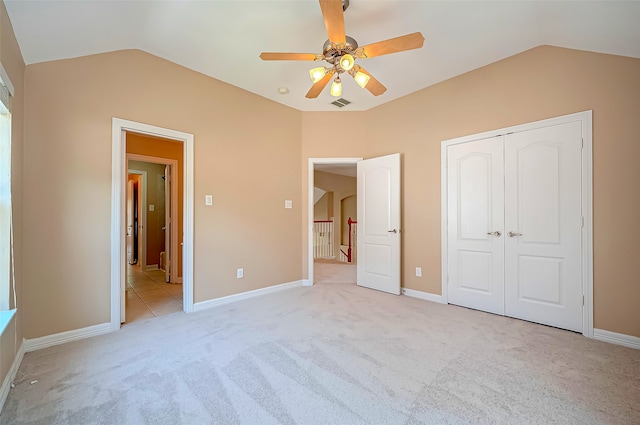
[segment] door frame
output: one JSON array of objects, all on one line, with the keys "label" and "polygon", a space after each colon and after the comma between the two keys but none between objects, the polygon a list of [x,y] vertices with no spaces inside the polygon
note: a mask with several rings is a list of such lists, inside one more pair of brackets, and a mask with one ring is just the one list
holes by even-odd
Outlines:
[{"label": "door frame", "polygon": [[328,165],[338,165],[351,164],[356,167],[357,162],[362,160],[364,158],[308,158],[308,199],[307,214],[308,236],[308,278],[303,280],[303,286],[313,286],[314,277],[313,239],[314,221],[314,173],[316,164]]},{"label": "door frame", "polygon": [[[178,161],[173,159],[136,154],[126,153],[127,165],[129,160],[163,165],[172,167],[172,172],[178,169]],[[178,200],[177,179],[171,179],[171,189],[172,197],[170,205],[171,205],[171,213],[172,217],[178,217],[178,212],[177,208]],[[170,251],[172,258],[178,251],[178,230],[177,226],[172,226],[171,243]],[[171,263],[172,283],[181,283],[176,275],[175,277],[174,274],[173,263]],[[146,198],[144,198],[145,208],[143,214],[145,226],[146,224]],[[146,184],[143,194],[146,196]],[[176,259],[176,266],[177,264],[177,256]],[[174,260],[174,257],[169,260]],[[166,206],[166,199],[165,201],[165,208]],[[146,234],[146,227],[145,229],[145,236]],[[146,240],[145,242],[145,249],[146,247]],[[144,264],[146,265],[146,260]]]},{"label": "door frame", "polygon": [[593,185],[592,124],[592,110],[580,112],[485,132],[442,141],[441,146],[441,253],[442,260],[441,267],[442,273],[441,280],[442,299],[444,303],[448,303],[448,246],[447,242],[448,232],[447,161],[447,147],[452,145],[471,142],[482,139],[504,135],[509,133],[525,131],[577,121],[581,121],[583,142],[582,157],[582,214],[583,220],[581,248],[582,291],[584,300],[583,305],[583,335],[593,339],[593,195]]},{"label": "door frame", "polygon": [[120,320],[121,312],[120,302],[121,296],[121,282],[126,279],[126,269],[123,265],[126,258],[126,173],[127,168],[126,155],[126,132],[137,133],[175,140],[183,143],[183,183],[184,187],[183,226],[183,310],[187,313],[193,312],[193,254],[194,232],[194,135],[178,131],[113,117],[112,122],[112,189],[110,271],[111,269],[111,314],[110,327],[112,331],[120,329],[121,324]]}]

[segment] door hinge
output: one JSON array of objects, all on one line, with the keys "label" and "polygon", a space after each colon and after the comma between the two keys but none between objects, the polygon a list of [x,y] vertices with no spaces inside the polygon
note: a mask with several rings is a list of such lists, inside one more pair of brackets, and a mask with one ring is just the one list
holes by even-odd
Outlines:
[{"label": "door hinge", "polygon": [[581,218],[581,226],[583,229],[584,225],[584,220],[585,222],[584,217],[583,215]]},{"label": "door hinge", "polygon": [[582,138],[581,141],[581,149],[584,149],[584,138]]},{"label": "door hinge", "polygon": [[582,306],[586,305],[585,304],[585,299],[583,294],[582,299]]}]

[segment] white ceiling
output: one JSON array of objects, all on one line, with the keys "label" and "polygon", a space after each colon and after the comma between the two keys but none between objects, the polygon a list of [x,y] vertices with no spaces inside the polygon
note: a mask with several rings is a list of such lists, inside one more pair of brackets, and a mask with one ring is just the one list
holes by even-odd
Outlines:
[{"label": "white ceiling", "polygon": [[[81,56],[124,49],[140,49],[301,111],[337,110],[327,87],[317,99],[306,99],[305,95],[312,84],[307,73],[316,63],[293,61],[261,61],[258,56],[262,51],[320,53],[327,37],[318,0],[110,1],[4,0],[26,64]],[[343,79],[343,98],[353,102],[341,110],[366,110],[458,75],[540,45],[550,45],[640,58],[640,1],[431,1],[409,0],[353,0],[345,14],[346,33],[363,45],[418,31],[426,37],[425,46],[421,49],[358,61],[389,89],[377,98],[359,87],[349,78]],[[288,87],[289,94],[278,94],[278,87]]]}]

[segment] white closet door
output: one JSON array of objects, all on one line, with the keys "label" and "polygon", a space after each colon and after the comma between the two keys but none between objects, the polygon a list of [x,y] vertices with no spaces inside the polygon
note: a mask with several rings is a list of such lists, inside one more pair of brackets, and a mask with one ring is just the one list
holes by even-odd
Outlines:
[{"label": "white closet door", "polygon": [[504,211],[503,144],[501,136],[447,147],[448,217],[448,299],[450,303],[504,315]]},{"label": "white closet door", "polygon": [[571,330],[582,332],[581,241],[582,214],[581,209],[581,152],[582,146],[581,124],[579,121],[505,135],[505,265],[505,315]]}]

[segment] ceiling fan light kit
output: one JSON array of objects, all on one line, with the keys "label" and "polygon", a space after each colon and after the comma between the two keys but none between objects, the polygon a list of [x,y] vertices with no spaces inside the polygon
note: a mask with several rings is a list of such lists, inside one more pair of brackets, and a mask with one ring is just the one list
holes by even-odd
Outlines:
[{"label": "ceiling fan light kit", "polygon": [[330,94],[335,97],[340,97],[342,94],[342,86],[340,76],[339,78],[339,74],[334,80],[330,89]]},{"label": "ceiling fan light kit", "polygon": [[340,75],[345,72],[352,76],[360,87],[365,88],[375,96],[382,95],[387,88],[383,85],[361,66],[355,64],[356,59],[363,59],[420,48],[424,45],[424,37],[418,32],[359,47],[355,39],[345,35],[344,20],[345,0],[319,0],[329,39],[323,44],[323,54],[262,52],[260,56],[261,60],[301,60],[324,61],[328,63],[329,67],[317,67],[310,70],[310,77],[313,85],[306,95],[307,98],[316,98],[327,85],[333,74],[337,74],[331,86],[330,94],[337,97],[341,96],[342,90]]},{"label": "ceiling fan light kit", "polygon": [[323,67],[317,67],[319,68],[314,68],[310,70],[310,76],[312,83],[316,83],[322,79],[326,74],[327,73],[327,69]]},{"label": "ceiling fan light kit", "polygon": [[362,72],[358,71],[352,74],[353,77],[356,82],[361,88],[365,88],[370,79],[370,77]]}]

